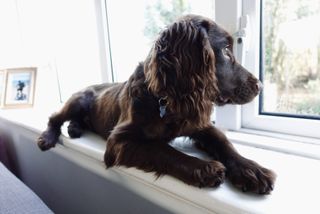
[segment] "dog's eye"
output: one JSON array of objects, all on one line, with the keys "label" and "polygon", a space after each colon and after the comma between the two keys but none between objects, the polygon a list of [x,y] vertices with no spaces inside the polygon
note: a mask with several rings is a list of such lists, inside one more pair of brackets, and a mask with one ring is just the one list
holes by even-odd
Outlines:
[{"label": "dog's eye", "polygon": [[222,52],[224,57],[229,60],[231,59],[230,54],[229,47],[228,46],[224,48],[223,47]]}]

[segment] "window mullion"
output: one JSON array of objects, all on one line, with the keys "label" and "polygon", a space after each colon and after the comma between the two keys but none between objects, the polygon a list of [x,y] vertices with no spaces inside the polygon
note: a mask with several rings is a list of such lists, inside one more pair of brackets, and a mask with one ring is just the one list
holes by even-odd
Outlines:
[{"label": "window mullion", "polygon": [[[239,21],[242,14],[242,0],[226,0],[224,1],[216,1],[215,5],[216,9],[215,21],[220,25],[224,27],[229,33],[235,36],[239,28]],[[219,107],[215,107],[216,114],[216,118],[215,123],[217,127],[225,129],[233,130],[237,130],[241,128],[241,106],[237,105],[225,105],[227,106]]]}]

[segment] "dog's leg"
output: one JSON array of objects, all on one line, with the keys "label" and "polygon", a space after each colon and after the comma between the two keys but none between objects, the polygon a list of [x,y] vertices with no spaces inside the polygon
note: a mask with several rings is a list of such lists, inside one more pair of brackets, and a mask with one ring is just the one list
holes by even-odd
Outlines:
[{"label": "dog's leg", "polygon": [[143,138],[143,134],[137,130],[137,127],[133,127],[127,126],[117,127],[110,136],[107,141],[107,149],[104,158],[107,167],[117,166],[120,165],[128,167],[135,167],[143,170],[147,172],[155,172],[157,176],[167,174],[179,179],[188,184],[200,187],[216,187],[224,181],[224,174],[225,168],[219,161],[206,161],[187,155],[176,150],[164,142],[157,142],[149,141]]},{"label": "dog's leg", "polygon": [[270,193],[273,189],[275,179],[275,175],[272,171],[261,166],[255,162],[251,160],[247,159],[243,157],[236,151],[232,145],[228,140],[225,135],[216,128],[212,126],[205,129],[197,132],[190,137],[196,141],[197,147],[205,151],[210,155],[216,159],[220,161],[225,165],[227,170],[226,173],[227,178],[237,187],[243,191],[247,191],[254,192],[260,194],[266,194]]},{"label": "dog's leg", "polygon": [[[80,92],[76,94],[71,97],[60,111],[60,112],[53,114],[49,119],[48,125],[46,130],[42,133],[37,142],[40,149],[44,151],[49,149],[55,146],[61,133],[61,127],[65,121],[72,120],[71,126],[76,126],[75,121],[81,121],[85,115],[89,112],[94,99],[94,93],[88,90],[84,92]],[[79,136],[80,131],[77,133],[71,133]],[[72,127],[68,130],[71,131]]]}]

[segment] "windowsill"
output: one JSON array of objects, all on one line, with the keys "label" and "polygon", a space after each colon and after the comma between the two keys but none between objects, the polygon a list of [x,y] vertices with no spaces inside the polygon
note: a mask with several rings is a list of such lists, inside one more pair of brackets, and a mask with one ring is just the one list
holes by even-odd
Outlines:
[{"label": "windowsill", "polygon": [[229,140],[237,144],[249,146],[288,154],[309,158],[313,159],[320,160],[320,140],[315,138],[309,138],[282,134],[256,130],[248,129],[241,129],[238,131],[227,131],[226,134]]},{"label": "windowsill", "polygon": [[[235,189],[227,182],[226,182],[216,189],[208,188],[200,189],[189,186],[169,176],[164,176],[156,180],[152,173],[145,173],[134,168],[126,168],[120,167],[111,169],[116,171],[128,181],[120,183],[135,192],[157,203],[160,203],[156,195],[146,195],[143,189],[130,185],[130,179],[141,182],[142,184],[168,195],[168,196],[184,202],[196,208],[203,213],[309,213],[316,212],[318,208],[318,203],[317,194],[320,190],[319,179],[320,181],[320,161],[314,159],[319,159],[319,145],[313,144],[301,144],[287,140],[272,137],[260,136],[258,132],[254,134],[234,132],[226,132],[227,135],[241,154],[258,162],[262,165],[275,171],[277,175],[277,179],[274,190],[271,195],[263,196],[259,196],[252,194],[245,194]],[[0,110],[0,117],[29,130],[39,133],[45,128],[48,116],[52,113],[36,111],[31,109],[22,109],[18,110]],[[60,138],[63,144],[57,146],[61,148],[66,147],[72,149],[97,160],[102,161],[105,148],[105,142],[99,137],[90,133],[85,133],[83,137],[79,139],[70,139],[64,136]],[[200,157],[204,157],[204,155],[196,151],[191,144],[179,138],[172,144],[175,148],[188,154]],[[182,209],[178,207],[173,207],[169,204],[161,204],[168,209],[176,212]],[[292,147],[289,152],[287,147]],[[300,157],[305,154],[308,157]],[[65,133],[65,127],[62,132]],[[299,151],[303,148],[303,152]],[[291,154],[284,154],[290,152]]]}]

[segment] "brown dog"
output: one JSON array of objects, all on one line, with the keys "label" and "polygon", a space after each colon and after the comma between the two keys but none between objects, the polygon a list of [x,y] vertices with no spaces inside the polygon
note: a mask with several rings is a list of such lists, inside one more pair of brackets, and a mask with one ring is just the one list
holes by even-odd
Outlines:
[{"label": "brown dog", "polygon": [[[236,187],[245,191],[249,191],[261,194],[267,194],[272,190],[275,177],[273,172],[241,156],[223,134],[213,126],[210,117],[214,103],[218,105],[231,104],[243,104],[251,101],[260,92],[260,82],[250,73],[235,61],[232,51],[233,40],[231,36],[212,21],[204,17],[193,15],[189,15],[181,18],[163,30],[153,46],[146,60],[138,66],[127,82],[122,83],[95,85],[73,95],[59,112],[50,117],[47,129],[38,140],[38,145],[43,151],[55,146],[61,133],[60,128],[65,121],[71,121],[67,131],[72,138],[80,137],[84,129],[92,131],[106,139],[107,147],[104,158],[107,167],[118,165],[138,168],[148,172],[154,172],[159,176],[165,174],[173,176],[188,184],[203,187],[211,186],[215,187],[224,181],[225,174]],[[208,153],[214,160],[208,161],[189,156],[174,149],[168,143],[178,136],[188,136],[195,142],[198,147]]]}]

